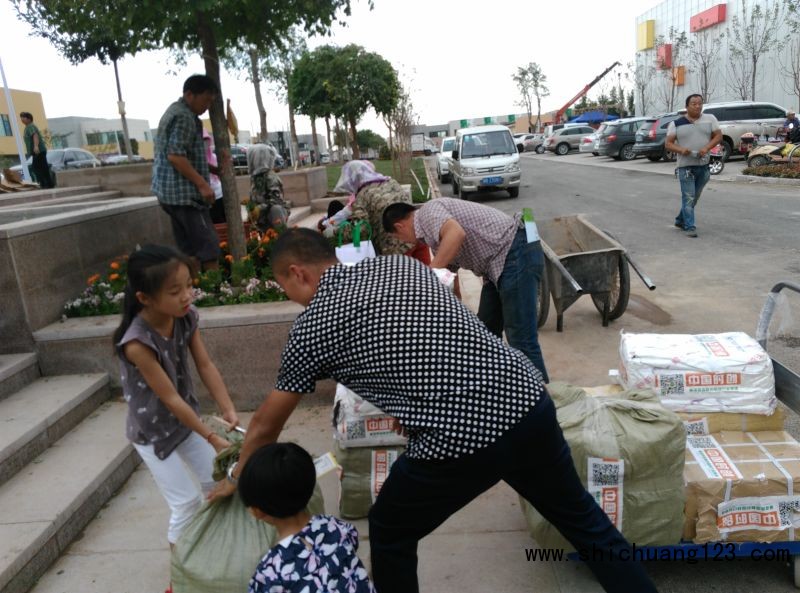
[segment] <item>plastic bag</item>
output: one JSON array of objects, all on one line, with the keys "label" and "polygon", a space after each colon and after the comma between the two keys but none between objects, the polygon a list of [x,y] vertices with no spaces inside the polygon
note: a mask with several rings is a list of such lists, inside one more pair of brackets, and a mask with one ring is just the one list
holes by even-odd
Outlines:
[{"label": "plastic bag", "polygon": [[[376,252],[371,240],[371,228],[368,222],[364,221],[356,221],[354,222],[346,222],[340,225],[338,233],[338,245],[336,248],[336,255],[338,260],[345,265],[354,265],[365,259],[376,257]],[[344,228],[352,226],[353,243],[342,244]],[[361,236],[365,230],[366,240]]]}]

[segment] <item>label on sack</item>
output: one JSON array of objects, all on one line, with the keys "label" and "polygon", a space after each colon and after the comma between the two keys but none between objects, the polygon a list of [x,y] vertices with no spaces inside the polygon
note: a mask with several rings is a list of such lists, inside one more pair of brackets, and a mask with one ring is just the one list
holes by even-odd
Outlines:
[{"label": "label on sack", "polygon": [[391,467],[398,457],[398,452],[393,450],[371,450],[371,457],[370,488],[372,502],[374,503],[389,473]]},{"label": "label on sack", "polygon": [[619,531],[622,527],[623,496],[624,460],[618,459],[588,457],[588,485],[587,490],[595,499],[598,504]]},{"label": "label on sack", "polygon": [[687,436],[687,447],[691,452],[693,456],[708,478],[729,480],[736,479],[742,479],[742,475],[736,466],[730,459],[714,437],[708,435],[704,436]]},{"label": "label on sack", "polygon": [[656,384],[657,392],[661,395],[680,395],[737,391],[742,384],[742,374],[738,372],[684,372],[672,370],[656,372]]},{"label": "label on sack", "polygon": [[683,421],[687,436],[701,436],[710,434],[708,422],[706,416],[698,419],[694,419]]},{"label": "label on sack", "polygon": [[751,497],[739,498],[718,504],[717,525],[720,533],[723,534],[746,530],[781,531],[795,527],[800,527],[800,496],[776,496],[774,497]]},{"label": "label on sack", "polygon": [[316,477],[319,478],[334,470],[342,468],[331,452],[328,452],[323,455],[315,459],[314,462],[316,473]]}]

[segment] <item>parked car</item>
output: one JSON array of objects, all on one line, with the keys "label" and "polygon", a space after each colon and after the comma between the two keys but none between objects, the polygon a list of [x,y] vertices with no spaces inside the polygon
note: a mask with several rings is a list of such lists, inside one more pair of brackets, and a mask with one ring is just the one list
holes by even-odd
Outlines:
[{"label": "parked car", "polygon": [[723,134],[722,147],[724,161],[732,154],[736,154],[739,146],[742,134],[749,132],[759,136],[763,134],[773,136],[782,125],[786,116],[786,110],[775,103],[747,101],[740,101],[736,102],[712,103],[704,105],[703,112],[716,116]]},{"label": "parked car", "polygon": [[[47,151],[46,156],[52,177],[55,181],[57,172],[64,170],[100,167],[102,164],[93,153],[80,148],[69,148],[65,149],[51,149]],[[22,174],[22,165],[17,165],[10,168],[12,170]],[[29,168],[32,166],[32,158],[27,158],[27,164]]]},{"label": "parked car", "polygon": [[526,151],[534,151],[539,154],[543,153],[544,149],[543,145],[545,137],[544,133],[536,133],[531,135],[532,137],[524,141]]},{"label": "parked car", "polygon": [[247,145],[234,144],[230,146],[231,153],[231,157],[235,172],[237,173],[247,173]]},{"label": "parked car", "polygon": [[634,153],[638,156],[644,156],[649,160],[654,162],[662,159],[670,162],[675,160],[676,156],[675,154],[665,149],[665,143],[667,131],[669,124],[683,114],[679,112],[660,114],[651,120],[647,120],[641,124],[636,133],[633,149]]},{"label": "parked car", "polygon": [[603,122],[594,133],[583,138],[579,147],[579,153],[590,153],[594,156],[599,156],[599,152],[597,150],[598,136],[605,128],[607,124]]},{"label": "parked car", "polygon": [[636,137],[636,133],[639,128],[647,119],[643,117],[634,117],[632,118],[625,118],[608,122],[602,133],[598,135],[597,151],[600,155],[609,156],[617,160],[632,160],[637,156],[633,149]]},{"label": "parked car", "polygon": [[107,165],[133,163],[145,162],[145,158],[139,155],[134,155],[129,159],[125,153],[120,155],[112,155],[108,156],[103,159],[103,163]]},{"label": "parked car", "polygon": [[443,139],[440,152],[437,155],[437,177],[440,182],[446,182],[450,180],[450,164],[452,156],[452,152],[455,146],[455,136],[450,136]]},{"label": "parked car", "polygon": [[459,129],[456,133],[455,147],[452,153],[450,166],[451,182],[455,196],[465,198],[470,193],[481,191],[507,190],[511,197],[517,197],[519,193],[520,178],[519,155],[510,132],[504,125],[489,125],[477,127]]},{"label": "parked car", "polygon": [[578,149],[584,137],[595,133],[594,129],[587,125],[574,126],[564,127],[553,132],[553,134],[545,138],[544,143],[544,149],[560,155],[566,155],[569,151]]},{"label": "parked car", "polygon": [[587,124],[579,123],[570,123],[569,122],[565,123],[552,124],[545,126],[544,133],[545,138],[552,135],[556,131],[562,129],[566,127],[575,127],[584,126]]},{"label": "parked car", "polygon": [[519,152],[531,151],[535,150],[537,146],[541,145],[543,138],[543,134],[525,133],[519,133],[513,135],[515,143]]}]

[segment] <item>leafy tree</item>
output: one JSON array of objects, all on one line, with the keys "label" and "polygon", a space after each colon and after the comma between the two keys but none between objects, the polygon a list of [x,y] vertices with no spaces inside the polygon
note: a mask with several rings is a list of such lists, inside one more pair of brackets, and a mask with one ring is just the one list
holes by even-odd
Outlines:
[{"label": "leafy tree", "polygon": [[538,64],[534,62],[530,62],[526,67],[518,67],[517,73],[511,76],[518,88],[521,98],[517,104],[526,109],[528,120],[528,131],[532,132],[534,128],[532,120],[532,104],[534,99],[536,100],[537,108],[536,128],[541,132],[541,100],[550,94],[547,84],[547,78]]},{"label": "leafy tree", "polygon": [[637,62],[635,67],[633,63],[627,63],[627,70],[625,74],[626,79],[632,82],[634,87],[634,93],[638,93],[639,101],[641,108],[641,115],[647,115],[652,97],[650,87],[653,78],[655,74],[655,67],[651,64],[644,61],[642,62]]},{"label": "leafy tree", "polygon": [[358,145],[361,150],[374,149],[378,150],[379,149],[386,144],[386,140],[376,133],[369,129],[365,129],[363,130],[359,130],[357,134],[357,141]]},{"label": "leafy tree", "polygon": [[[663,82],[660,88],[661,97],[667,111],[673,111],[675,107],[675,101],[677,93],[678,82],[678,66],[682,64],[687,52],[689,43],[686,33],[671,26],[667,36],[659,36],[655,45],[659,48],[667,44],[671,45],[671,67],[663,63],[657,63]],[[688,68],[686,68],[685,73],[688,73]]]},{"label": "leafy tree", "polygon": [[728,61],[727,68],[726,86],[730,92],[734,93],[737,98],[741,100],[747,100],[751,97],[752,65],[745,54],[734,55],[729,42],[728,47],[728,53],[730,57]]},{"label": "leafy tree", "polygon": [[290,98],[298,112],[310,117],[312,124],[312,134],[316,143],[316,118],[325,118],[328,145],[332,147],[330,124],[330,117],[334,114],[330,96],[327,90],[329,84],[328,77],[330,70],[329,64],[337,50],[330,46],[322,46],[311,52],[306,52],[295,62],[293,71],[289,79],[288,92]]},{"label": "leafy tree", "polygon": [[103,11],[101,2],[76,2],[72,0],[11,0],[19,18],[29,24],[35,34],[47,40],[71,63],[79,64],[95,56],[102,64],[113,63],[118,97],[118,106],[123,130],[125,151],[129,159],[135,153],[132,148],[123,101],[118,70],[118,61],[125,55],[134,55],[138,52],[153,48],[156,44],[138,29],[135,15],[128,11]]},{"label": "leafy tree", "polygon": [[688,47],[688,57],[693,69],[697,72],[700,86],[699,90],[704,102],[709,102],[714,91],[713,82],[713,76],[717,69],[717,62],[719,61],[724,33],[718,34],[707,28],[693,34],[693,38]]},{"label": "leafy tree", "polygon": [[[400,99],[401,88],[396,72],[390,63],[376,53],[368,52],[361,46],[351,44],[341,48],[336,48],[332,55],[332,59],[327,68],[327,76],[324,82],[324,87],[329,96],[332,112],[346,121],[350,128],[350,133],[353,140],[357,138],[356,125],[365,112],[371,107],[379,116],[390,114],[396,107]],[[358,159],[360,155],[357,143],[353,141],[353,158]]]},{"label": "leafy tree", "polygon": [[[282,45],[270,57],[264,71],[267,79],[275,84],[277,94],[280,99],[286,101],[289,113],[290,137],[292,148],[292,157],[295,167],[299,162],[299,146],[296,129],[295,116],[295,107],[293,99],[288,90],[291,76],[296,63],[307,50],[306,42],[297,29],[293,29],[288,32]],[[317,146],[315,125],[313,126],[312,145],[316,155],[320,154]]]},{"label": "leafy tree", "polygon": [[759,75],[758,65],[763,57],[783,48],[784,42],[780,25],[783,19],[783,3],[777,0],[766,4],[763,8],[761,3],[756,3],[752,6],[748,6],[747,0],[741,0],[741,12],[732,16],[728,32],[730,42],[731,62],[738,64],[740,68],[749,73],[750,79],[749,100],[755,100],[756,83]]}]

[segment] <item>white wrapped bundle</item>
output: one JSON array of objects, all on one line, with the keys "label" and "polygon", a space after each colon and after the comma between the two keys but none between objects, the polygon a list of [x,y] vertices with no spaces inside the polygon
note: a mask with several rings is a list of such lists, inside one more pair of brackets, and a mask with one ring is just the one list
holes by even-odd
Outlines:
[{"label": "white wrapped bundle", "polygon": [[651,389],[660,396],[662,404],[673,411],[686,412],[719,412],[746,413],[770,415],[776,407],[774,376],[771,360],[765,351],[753,338],[742,332],[692,335],[680,334],[633,334],[622,332],[620,346],[620,380],[626,389]]},{"label": "white wrapped bundle", "polygon": [[338,384],[335,397],[334,410],[334,437],[342,448],[367,447],[405,446],[407,439],[395,433],[393,429],[393,418],[363,399],[343,385]]}]

